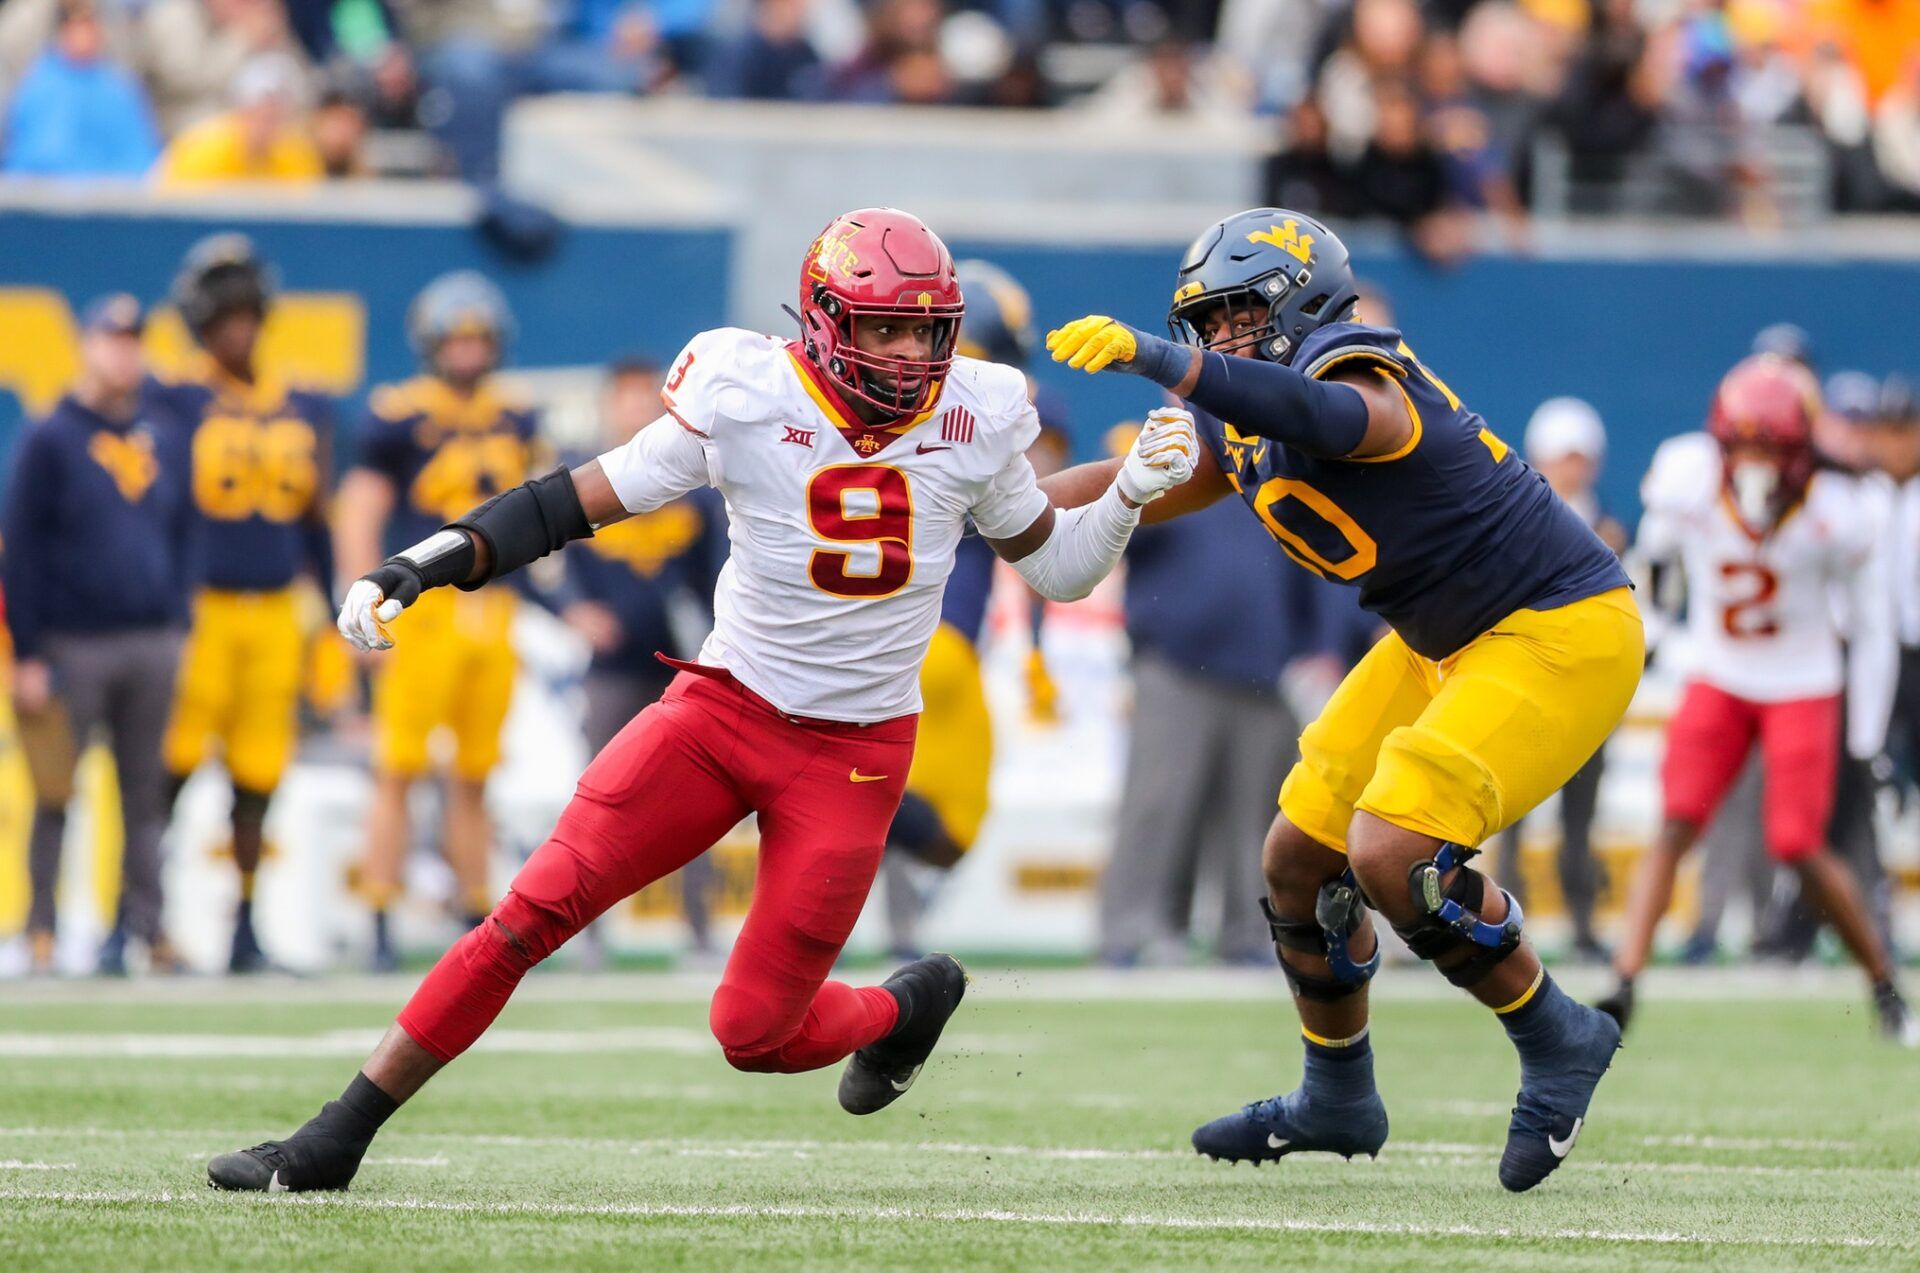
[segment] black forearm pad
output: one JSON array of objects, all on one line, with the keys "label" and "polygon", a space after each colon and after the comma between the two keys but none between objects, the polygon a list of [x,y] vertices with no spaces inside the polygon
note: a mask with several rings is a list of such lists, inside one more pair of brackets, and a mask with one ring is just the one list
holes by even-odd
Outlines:
[{"label": "black forearm pad", "polygon": [[458,584],[464,590],[475,590],[485,582],[524,567],[574,540],[590,537],[593,532],[569,472],[564,466],[495,496],[449,526],[467,531],[485,543],[489,551],[489,565],[485,577]]}]

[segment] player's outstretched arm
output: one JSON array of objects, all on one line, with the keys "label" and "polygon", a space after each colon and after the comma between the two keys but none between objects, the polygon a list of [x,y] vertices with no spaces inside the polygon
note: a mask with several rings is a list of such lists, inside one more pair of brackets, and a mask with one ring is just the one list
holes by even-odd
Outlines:
[{"label": "player's outstretched arm", "polygon": [[1327,459],[1366,458],[1396,452],[1411,437],[1412,421],[1396,390],[1370,376],[1321,381],[1277,363],[1200,350],[1152,336],[1104,315],[1092,315],[1050,332],[1046,342],[1054,360],[1091,374],[1108,369],[1142,375],[1214,415],[1232,421],[1241,432],[1272,438],[1300,452]]},{"label": "player's outstretched arm", "polygon": [[1078,507],[1056,508],[1036,483],[1031,467],[1022,457],[1013,468],[1021,489],[997,493],[993,502],[1001,509],[1016,501],[1038,501],[1039,511],[1024,529],[1011,536],[997,537],[990,532],[998,519],[982,522],[982,531],[997,554],[1009,561],[1034,589],[1052,601],[1072,601],[1084,598],[1115,567],[1141,517],[1141,510],[1190,478],[1200,449],[1191,416],[1183,410],[1166,408],[1153,412],[1125,458],[1118,462],[1108,485],[1096,498]]},{"label": "player's outstretched arm", "polygon": [[[1142,524],[1158,524],[1208,507],[1232,493],[1232,488],[1212,453],[1202,445],[1190,480],[1165,492],[1162,497],[1146,505],[1142,511]],[[1061,509],[1080,507],[1096,500],[1112,485],[1124,462],[1122,457],[1075,465],[1041,479],[1040,487],[1055,507]]]},{"label": "player's outstretched arm", "polygon": [[383,561],[349,587],[338,617],[337,627],[350,643],[362,650],[390,649],[394,641],[384,627],[428,589],[451,585],[471,590],[549,554],[573,540],[590,536],[595,528],[628,515],[596,460],[573,472],[560,468],[501,493],[422,541]]}]

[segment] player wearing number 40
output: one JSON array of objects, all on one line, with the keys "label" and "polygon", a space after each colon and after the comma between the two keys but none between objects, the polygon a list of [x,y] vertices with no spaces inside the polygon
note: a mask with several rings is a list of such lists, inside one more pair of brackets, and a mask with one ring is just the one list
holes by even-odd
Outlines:
[{"label": "player wearing number 40", "polygon": [[741,1070],[792,1073],[847,1061],[838,1096],[848,1113],[869,1114],[891,1103],[913,1083],[966,989],[963,969],[945,954],[907,964],[881,986],[858,988],[826,978],[867,898],[913,761],[920,666],[940,618],[942,592],[967,521],[1049,599],[1080,599],[1114,567],[1145,505],[1190,477],[1198,447],[1190,417],[1169,413],[1145,430],[1104,489],[1073,510],[1054,509],[1024,454],[1040,430],[1021,371],[954,355],[964,300],[947,247],[912,215],[868,208],[836,218],[809,247],[801,265],[797,340],[726,328],[697,335],[674,362],[663,391],[667,415],[598,460],[512,487],[371,571],[349,589],[340,629],[363,649],[407,646],[403,609],[449,585],[471,590],[608,524],[712,484],[727,500],[732,553],[718,580],[713,633],[660,701],[644,709],[590,764],[550,837],[530,858],[503,901],[435,966],[348,1090],[288,1139],[221,1156],[208,1165],[212,1184],[241,1190],[345,1188],[379,1125],[435,1072],[473,1044],[532,966],[617,901],[701,855],[749,812],[757,815],[761,847],[754,901],[711,1005],[710,1025],[728,1061]]},{"label": "player wearing number 40", "polygon": [[[174,305],[200,348],[182,382],[153,390],[152,402],[191,434],[192,484],[201,578],[163,750],[173,800],[203,761],[218,756],[232,784],[232,851],[241,882],[229,967],[237,973],[268,967],[251,919],[253,878],[262,853],[266,809],[295,748],[307,631],[303,629],[300,588],[331,586],[332,558],[325,518],[333,410],[327,398],[290,388],[256,353],[272,302],[274,273],[245,236],[221,233],[192,247],[173,286]],[[101,959],[106,972],[122,968],[126,908]]]},{"label": "player wearing number 40", "polygon": [[[421,375],[374,390],[362,434],[359,463],[343,477],[334,523],[342,577],[350,579],[375,567],[389,543],[411,543],[479,503],[521,483],[529,473],[538,417],[504,390],[495,375],[514,334],[506,299],[488,279],[469,270],[438,276],[419,293],[408,311],[408,335],[422,366]],[[399,649],[377,669],[374,681],[374,787],[357,884],[374,915],[374,967],[390,969],[396,960],[387,914],[400,893],[408,834],[408,789],[430,768],[432,739],[443,729],[454,743],[446,789],[443,846],[458,886],[457,904],[470,927],[479,924],[494,902],[488,876],[491,830],[484,799],[487,779],[501,758],[500,742],[517,671],[511,633],[517,594],[502,587],[477,593],[444,590],[433,593],[396,625]]]},{"label": "player wearing number 40", "polygon": [[[1520,1055],[1521,1082],[1498,1175],[1509,1190],[1531,1189],[1568,1154],[1620,1038],[1614,1020],[1563,995],[1522,936],[1520,907],[1466,862],[1485,840],[1555,791],[1588,760],[1622,717],[1641,674],[1644,632],[1626,578],[1612,552],[1524,461],[1419,360],[1398,331],[1364,324],[1345,246],[1327,227],[1299,213],[1263,207],[1224,219],[1200,234],[1178,269],[1168,321],[1178,340],[1160,340],[1103,315],[1076,320],[1048,336],[1052,357],[1084,371],[1119,370],[1149,377],[1194,407],[1205,446],[1196,478],[1149,513],[1167,517],[1237,493],[1297,564],[1360,589],[1360,602],[1390,628],[1305,730],[1264,851],[1266,916],[1303,1025],[1306,1070],[1299,1090],[1246,1106],[1195,1131],[1195,1148],[1219,1159],[1264,1161],[1301,1151],[1376,1154],[1387,1138],[1388,1116],[1373,1083],[1366,985],[1379,963],[1369,907],[1378,909],[1415,952],[1498,1014]],[[1063,506],[1090,497],[1111,466],[1091,465],[1050,478],[1048,492]]]}]

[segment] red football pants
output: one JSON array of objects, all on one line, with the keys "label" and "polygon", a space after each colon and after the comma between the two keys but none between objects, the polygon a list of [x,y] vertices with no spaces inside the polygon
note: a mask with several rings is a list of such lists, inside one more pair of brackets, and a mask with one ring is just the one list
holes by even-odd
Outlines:
[{"label": "red football pants", "polygon": [[1670,723],[1662,774],[1666,817],[1704,828],[1737,778],[1757,738],[1762,752],[1764,835],[1768,852],[1777,860],[1788,863],[1824,848],[1835,796],[1841,729],[1840,695],[1775,702],[1758,702],[1740,698],[1699,680],[1687,684],[1680,706]]},{"label": "red football pants", "polygon": [[884,852],[886,832],[901,799],[913,754],[917,717],[908,716],[866,726],[787,718],[720,669],[684,670],[662,699],[637,715],[590,764],[550,837],[529,859],[489,918],[450,948],[399,1014],[398,1023],[414,1041],[444,1062],[461,1054],[492,1023],[525,973],[612,905],[704,853],[750,812],[758,814],[759,852],[754,899],[711,1005],[710,1025],[729,1063],[746,1071],[799,1072],[827,1066],[889,1033],[898,1017],[896,1000],[880,987],[856,988],[826,979],[864,905]]}]

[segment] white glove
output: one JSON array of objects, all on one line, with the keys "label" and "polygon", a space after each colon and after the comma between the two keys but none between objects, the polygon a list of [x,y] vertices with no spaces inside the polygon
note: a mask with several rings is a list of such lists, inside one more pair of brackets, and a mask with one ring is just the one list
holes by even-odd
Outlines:
[{"label": "white glove", "polygon": [[1151,412],[1124,461],[1116,480],[1120,492],[1135,504],[1145,505],[1192,477],[1198,457],[1198,441],[1192,414],[1180,408],[1162,407]]},{"label": "white glove", "polygon": [[361,578],[351,585],[342,604],[337,621],[338,630],[347,641],[359,650],[370,651],[391,649],[394,642],[384,625],[398,616],[405,607],[400,600],[387,598],[380,586],[369,579]]}]

